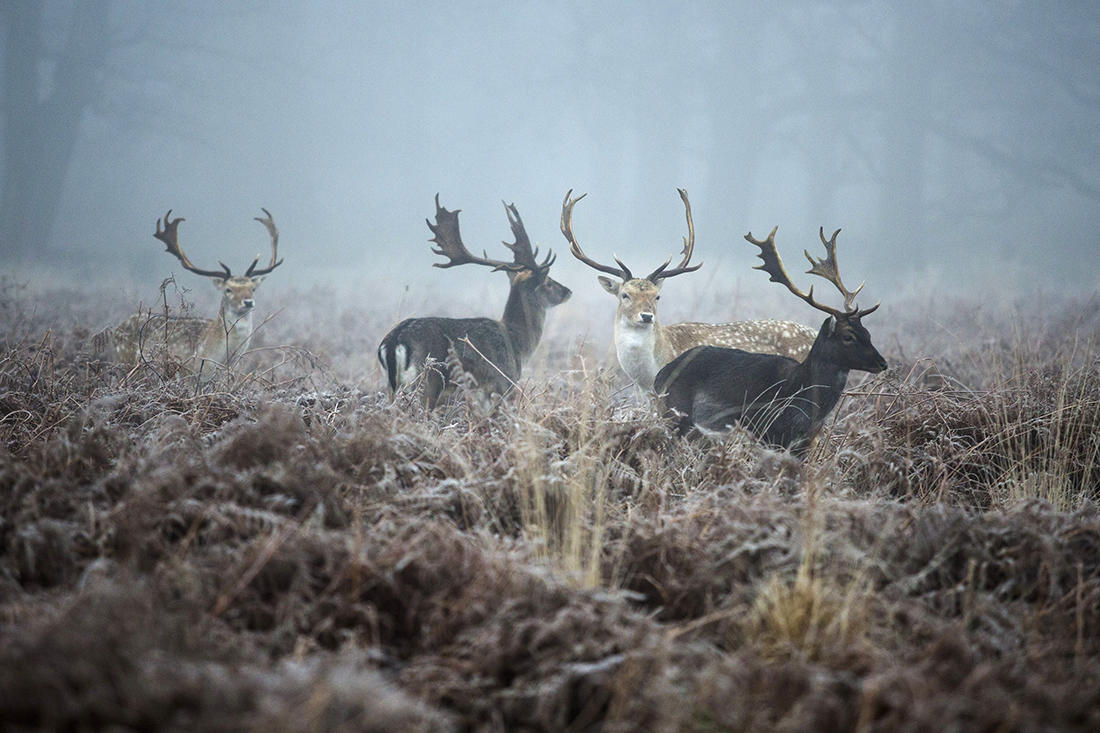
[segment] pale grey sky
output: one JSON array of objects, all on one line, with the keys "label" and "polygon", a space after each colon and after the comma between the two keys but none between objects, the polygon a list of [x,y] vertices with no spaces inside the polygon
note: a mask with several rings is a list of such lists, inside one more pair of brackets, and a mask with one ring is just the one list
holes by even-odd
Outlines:
[{"label": "pale grey sky", "polygon": [[[840,256],[849,278],[883,294],[927,282],[951,286],[1093,290],[1100,284],[1095,258],[1100,248],[1100,7],[1092,3],[822,2],[522,2],[310,3],[132,2],[97,0],[107,17],[93,81],[81,86],[76,134],[46,141],[52,151],[72,145],[57,211],[46,241],[0,243],[5,270],[158,281],[174,264],[151,236],[156,218],[170,207],[186,218],[180,240],[196,262],[243,268],[266,244],[263,229],[251,219],[267,206],[282,229],[283,276],[306,286],[333,278],[439,283],[424,224],[437,191],[447,208],[460,208],[468,246],[493,248],[509,234],[500,200],[515,201],[534,240],[560,253],[557,275],[575,289],[596,286],[591,273],[569,256],[557,226],[566,189],[590,193],[575,211],[575,231],[590,255],[608,261],[613,253],[646,272],[677,251],[686,227],[676,187],[686,187],[693,203],[699,261],[744,280],[752,277],[753,251],[740,237],[779,225],[778,244],[792,268],[818,244],[817,227],[840,228]],[[78,25],[75,2],[40,2],[41,53],[35,61],[42,99],[60,88],[67,44]],[[18,47],[11,36],[18,2],[0,11],[6,30],[0,48],[9,66]],[[10,75],[3,110],[4,130],[14,129]],[[11,171],[15,141],[7,134],[2,166]]]}]

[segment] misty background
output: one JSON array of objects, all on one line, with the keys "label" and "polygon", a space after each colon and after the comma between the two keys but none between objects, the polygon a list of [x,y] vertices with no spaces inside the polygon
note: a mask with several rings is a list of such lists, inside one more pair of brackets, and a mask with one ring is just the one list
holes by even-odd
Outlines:
[{"label": "misty background", "polygon": [[[801,249],[819,252],[818,228],[840,229],[839,260],[849,285],[865,279],[870,300],[924,292],[925,297],[1096,291],[1100,277],[1100,6],[1095,3],[967,2],[580,2],[254,3],[6,0],[0,7],[3,72],[0,100],[0,266],[16,280],[127,287],[146,296],[170,273],[198,290],[152,235],[156,219],[170,208],[188,220],[180,227],[181,244],[199,268],[224,260],[236,273],[268,248],[265,230],[252,219],[266,206],[279,224],[284,263],[263,290],[338,287],[374,299],[413,289],[424,303],[447,300],[447,288],[475,287],[493,295],[483,314],[498,316],[507,290],[504,278],[475,268],[433,269],[426,224],[437,191],[448,208],[460,208],[465,243],[499,257],[509,232],[500,200],[515,201],[533,241],[560,254],[553,274],[580,295],[605,300],[592,272],[570,257],[558,225],[566,189],[590,194],[575,209],[574,230],[589,256],[608,263],[613,252],[643,275],[679,250],[686,226],[676,186],[690,192],[701,272],[669,281],[679,294],[737,292],[742,299],[771,288],[742,236],[779,226],[777,243],[792,272],[805,270]],[[681,316],[715,321],[726,314],[680,312]],[[598,325],[610,333],[610,299]]]}]

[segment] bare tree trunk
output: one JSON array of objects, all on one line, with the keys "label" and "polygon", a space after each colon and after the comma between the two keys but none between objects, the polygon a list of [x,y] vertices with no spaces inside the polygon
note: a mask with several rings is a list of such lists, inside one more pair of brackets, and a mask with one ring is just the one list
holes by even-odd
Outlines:
[{"label": "bare tree trunk", "polygon": [[53,68],[48,90],[45,94],[39,79],[46,60],[41,34],[42,12],[39,2],[18,0],[4,10],[9,20],[5,66],[3,187],[0,191],[0,245],[5,259],[19,261],[47,246],[50,230],[58,210],[69,165],[76,144],[84,111],[99,95],[100,79],[109,48],[109,0],[88,0],[75,5],[68,40]]},{"label": "bare tree trunk", "polygon": [[42,13],[40,3],[32,2],[14,2],[6,9],[7,27],[4,90],[3,187],[0,192],[0,244],[3,248],[5,259],[19,260],[26,254],[29,238],[26,230],[29,217],[22,213],[30,209],[31,188],[24,179],[35,157],[32,147],[38,98],[37,69],[42,55],[40,32]]}]

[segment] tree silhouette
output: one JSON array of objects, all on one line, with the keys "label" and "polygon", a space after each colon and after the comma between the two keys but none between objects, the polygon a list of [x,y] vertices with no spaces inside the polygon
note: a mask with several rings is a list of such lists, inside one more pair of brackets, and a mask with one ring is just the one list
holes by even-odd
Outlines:
[{"label": "tree silhouette", "polygon": [[51,225],[57,213],[69,164],[79,137],[78,131],[85,112],[99,94],[109,47],[109,0],[88,0],[75,4],[63,42],[56,51],[47,46],[44,36],[44,6],[34,0],[19,0],[5,4],[2,12],[8,21],[4,65],[3,187],[0,191],[0,240],[17,261],[47,244]]}]

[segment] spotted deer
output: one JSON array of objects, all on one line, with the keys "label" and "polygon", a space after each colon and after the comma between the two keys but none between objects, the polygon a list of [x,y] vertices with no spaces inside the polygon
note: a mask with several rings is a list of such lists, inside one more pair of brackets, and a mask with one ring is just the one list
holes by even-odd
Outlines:
[{"label": "spotted deer", "polygon": [[187,271],[209,278],[221,294],[221,302],[218,315],[214,318],[178,317],[142,313],[132,316],[112,330],[96,335],[96,351],[108,353],[121,362],[134,363],[165,351],[189,371],[199,373],[203,379],[211,379],[220,368],[230,365],[246,350],[252,335],[255,290],[267,275],[282,263],[277,251],[279,232],[269,211],[262,209],[264,216],[254,218],[265,226],[270,238],[271,257],[267,267],[260,268],[258,255],[242,275],[233,275],[229,267],[220,261],[221,270],[209,270],[195,267],[179,245],[178,229],[183,217],[171,219],[171,209],[157,222],[154,237],[166,245],[166,252],[177,258]]},{"label": "spotted deer", "polygon": [[409,318],[401,322],[384,337],[377,350],[391,393],[424,377],[424,403],[431,409],[456,382],[449,355],[453,353],[461,369],[486,393],[505,394],[520,377],[523,367],[540,340],[548,308],[564,303],[571,295],[571,290],[548,276],[555,258],[550,252],[540,264],[537,248],[533,249],[515,204],[505,204],[506,215],[516,242],[503,244],[514,254],[511,262],[473,255],[462,242],[458,219],[459,210],[449,211],[440,206],[437,193],[435,223],[427,221],[436,245],[431,251],[447,258],[446,262],[435,262],[434,267],[447,268],[469,264],[485,266],[507,274],[511,286],[502,319],[430,317]]},{"label": "spotted deer", "polygon": [[807,356],[800,362],[791,358],[712,346],[698,346],[685,352],[659,370],[654,385],[682,435],[698,428],[707,431],[723,431],[738,423],[767,442],[803,454],[842,394],[850,369],[878,373],[888,368],[885,360],[877,350],[861,320],[880,306],[860,310],[852,304],[863,285],[850,292],[843,284],[837,265],[835,248],[838,229],[828,241],[820,230],[827,258],[816,260],[806,252],[812,268],[807,273],[821,276],[834,284],[844,297],[843,311],[815,301],[812,286],[807,294],[796,287],[787,274],[774,243],[776,227],[763,242],[747,234],[745,239],[759,248],[763,263],[753,269],[760,269],[812,307],[829,314],[820,329]]},{"label": "spotted deer", "polygon": [[658,322],[657,306],[664,279],[696,271],[702,264],[688,266],[694,247],[694,229],[689,199],[685,189],[677,189],[685,207],[688,231],[682,251],[683,258],[676,267],[669,269],[671,258],[645,277],[637,279],[622,261],[614,257],[617,267],[597,263],[584,253],[572,230],[572,214],[575,204],[586,196],[571,197],[572,191],[567,192],[562,209],[561,230],[569,244],[572,255],[589,267],[619,279],[619,282],[600,275],[597,280],[605,290],[618,299],[614,325],[614,341],[619,365],[642,389],[651,390],[658,370],[684,351],[697,345],[708,344],[799,358],[807,354],[816,334],[812,329],[794,322],[779,320],[752,320],[718,324],[687,322],[664,326]]}]

